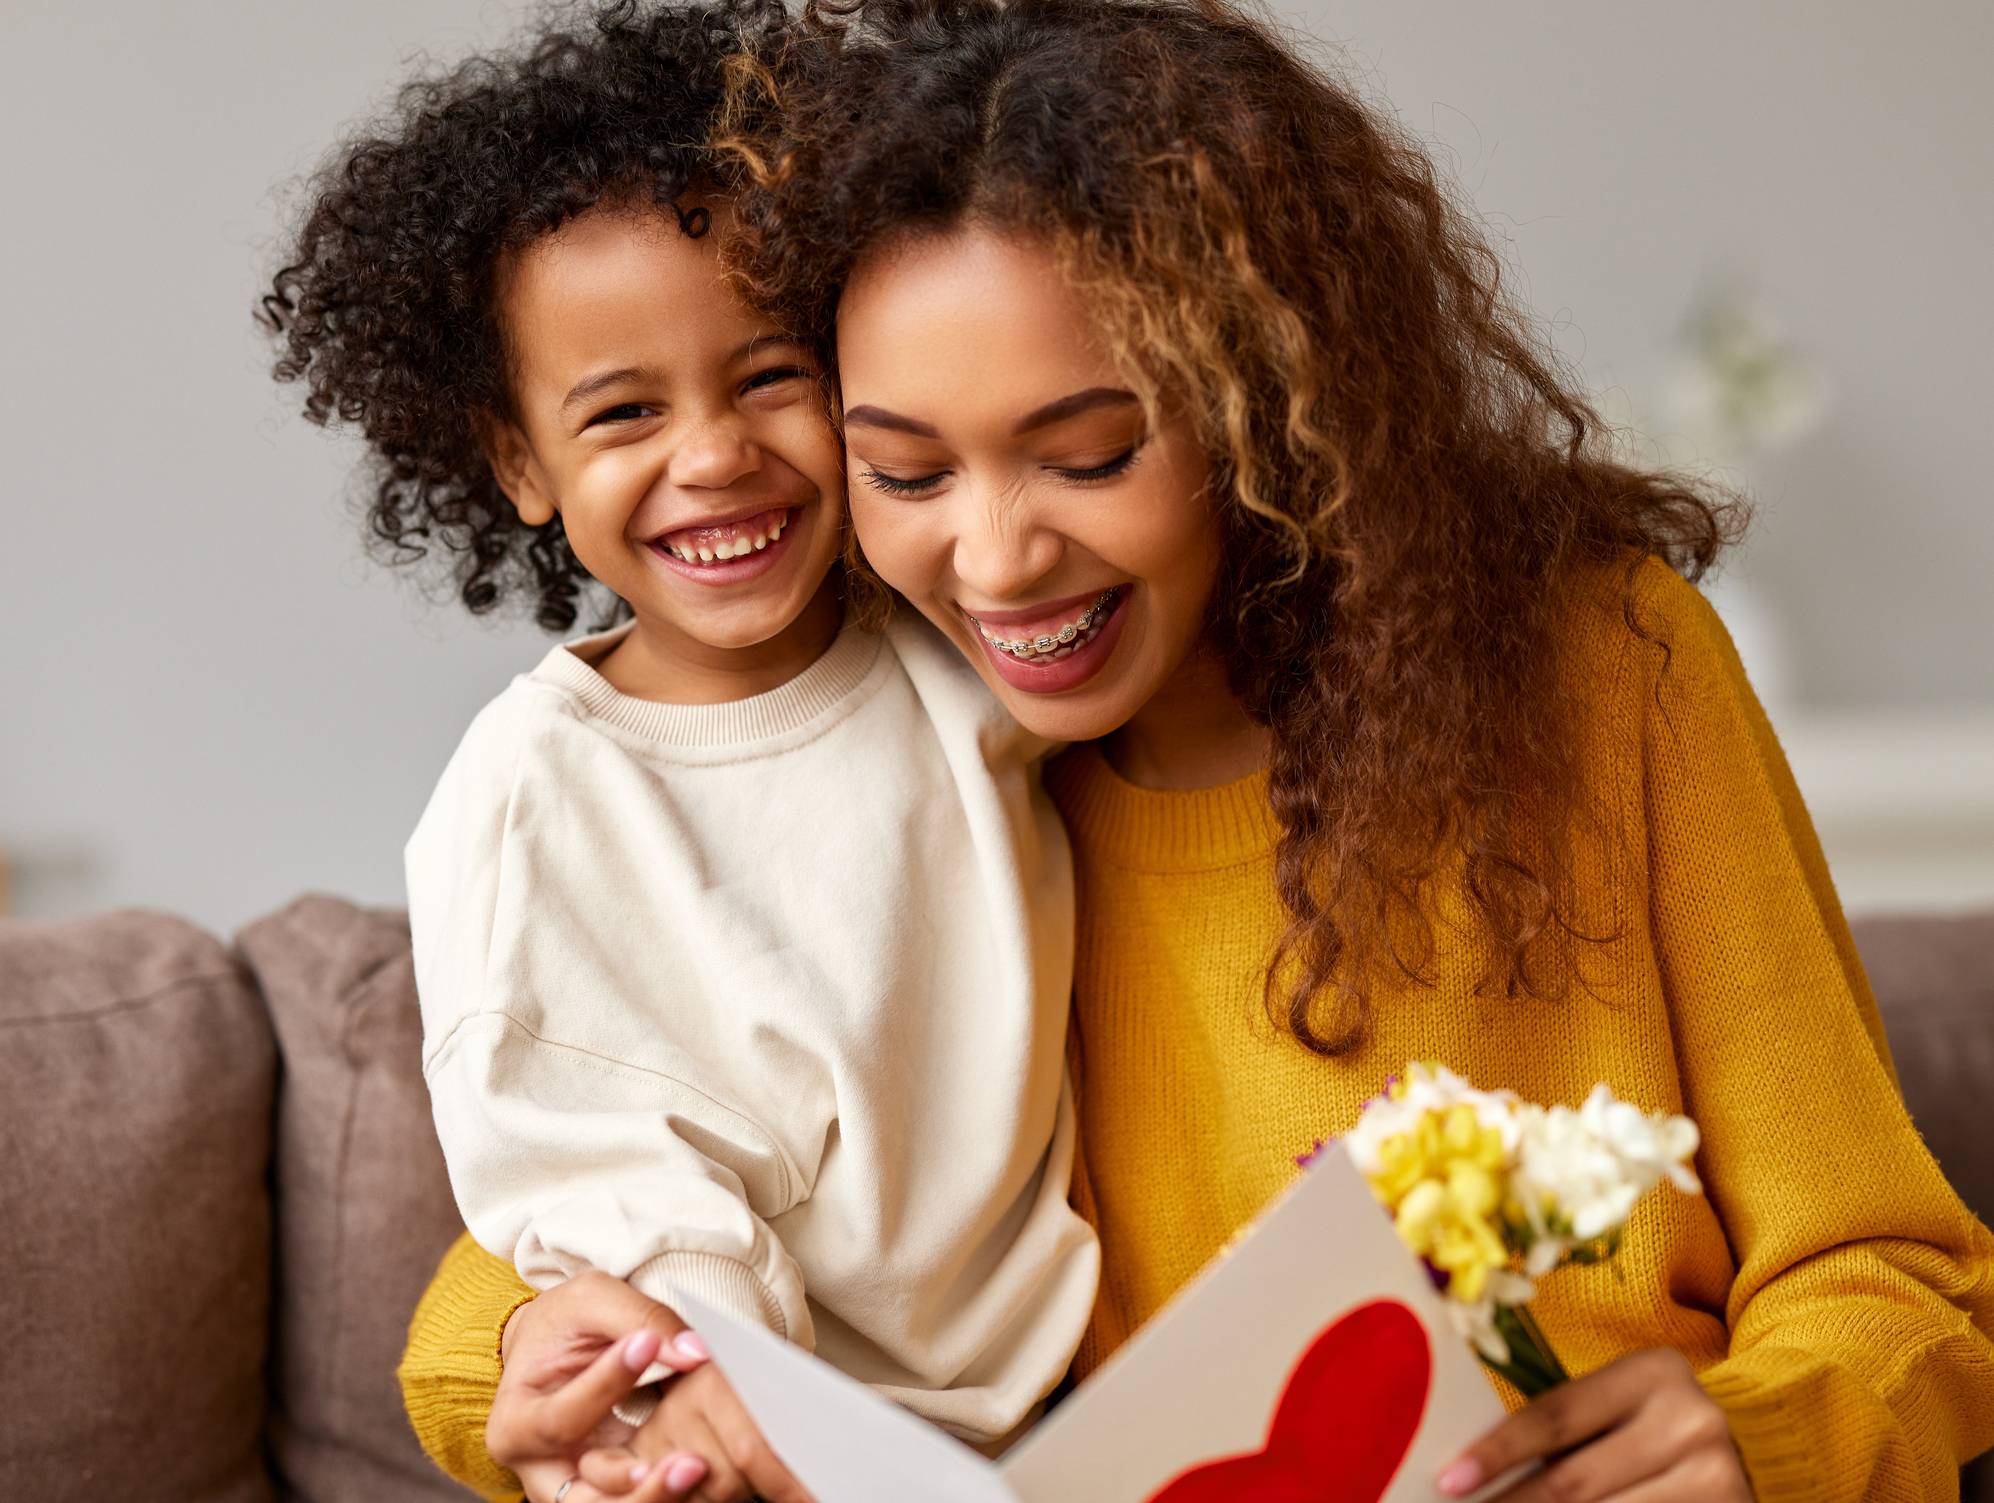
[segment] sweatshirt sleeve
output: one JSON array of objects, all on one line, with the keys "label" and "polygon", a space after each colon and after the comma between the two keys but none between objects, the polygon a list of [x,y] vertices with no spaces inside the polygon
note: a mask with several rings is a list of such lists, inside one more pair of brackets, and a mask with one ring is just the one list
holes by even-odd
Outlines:
[{"label": "sweatshirt sleeve", "polygon": [[554,697],[518,685],[480,717],[448,768],[406,851],[417,985],[424,1025],[424,1072],[453,1189],[467,1228],[480,1245],[511,1261],[526,1284],[543,1290],[587,1269],[608,1273],[667,1305],[674,1285],[807,1347],[814,1340],[800,1273],[768,1222],[803,1197],[803,1177],[774,1129],[750,1117],[733,1095],[726,1057],[697,1008],[673,991],[673,950],[700,937],[673,932],[674,914],[657,897],[675,854],[644,843],[669,838],[669,819],[650,820],[616,748],[567,725]]},{"label": "sweatshirt sleeve", "polygon": [[492,1459],[485,1446],[485,1432],[502,1372],[500,1344],[510,1316],[535,1296],[509,1265],[486,1252],[465,1234],[447,1251],[413,1315],[398,1376],[406,1410],[420,1445],[444,1473],[491,1503],[508,1503],[522,1495],[518,1477]]},{"label": "sweatshirt sleeve", "polygon": [[1956,1498],[1959,1465],[1994,1442],[1994,1240],[1959,1201],[1921,1141],[1902,1102],[1878,1015],[1798,789],[1721,623],[1696,591],[1669,574],[1644,591],[1666,649],[1641,684],[1651,918],[1690,1111],[1704,1132],[1698,1165],[1737,1262],[1728,1304],[1729,1353],[1700,1376],[1725,1412],[1761,1503],[1887,1503]]}]

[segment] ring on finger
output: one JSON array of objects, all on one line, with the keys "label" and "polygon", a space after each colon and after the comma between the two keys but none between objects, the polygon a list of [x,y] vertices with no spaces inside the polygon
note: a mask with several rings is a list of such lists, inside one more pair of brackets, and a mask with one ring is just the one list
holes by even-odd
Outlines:
[{"label": "ring on finger", "polygon": [[563,1503],[570,1490],[581,1480],[580,1475],[572,1475],[558,1487],[553,1496],[552,1503]]}]

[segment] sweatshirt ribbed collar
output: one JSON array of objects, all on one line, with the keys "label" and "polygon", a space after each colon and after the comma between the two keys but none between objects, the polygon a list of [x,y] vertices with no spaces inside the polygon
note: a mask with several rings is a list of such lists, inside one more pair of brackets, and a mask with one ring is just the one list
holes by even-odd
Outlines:
[{"label": "sweatshirt ribbed collar", "polygon": [[862,686],[880,662],[883,640],[878,634],[846,625],[823,655],[792,680],[768,692],[740,700],[716,704],[685,705],[662,703],[626,695],[612,686],[594,667],[629,631],[631,622],[616,629],[554,647],[530,677],[567,693],[592,717],[651,742],[682,747],[723,747],[756,743],[801,729],[839,706]]},{"label": "sweatshirt ribbed collar", "polygon": [[1248,864],[1270,858],[1281,830],[1268,801],[1265,771],[1211,789],[1166,791],[1141,788],[1117,774],[1094,744],[1072,747],[1047,766],[1045,783],[1062,815],[1076,852],[1084,858],[1150,872],[1190,872]]}]

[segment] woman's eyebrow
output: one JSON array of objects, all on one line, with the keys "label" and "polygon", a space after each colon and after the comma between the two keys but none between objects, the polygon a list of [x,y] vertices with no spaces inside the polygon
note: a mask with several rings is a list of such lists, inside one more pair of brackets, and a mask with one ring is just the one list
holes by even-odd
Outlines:
[{"label": "woman's eyebrow", "polygon": [[931,425],[875,406],[862,405],[845,410],[844,421],[847,427],[857,426],[904,433],[916,436],[931,438],[938,437],[938,430]]},{"label": "woman's eyebrow", "polygon": [[1014,426],[1013,435],[1018,436],[1100,407],[1138,404],[1138,399],[1132,391],[1119,388],[1094,387],[1083,390],[1050,402],[1028,414]]},{"label": "woman's eyebrow", "polygon": [[[1018,436],[1100,407],[1136,404],[1139,400],[1134,393],[1125,389],[1097,387],[1083,390],[1055,400],[1030,412],[1013,427],[1013,435]],[[866,427],[931,438],[938,437],[938,430],[930,424],[874,406],[862,405],[847,410],[844,416],[846,426]]]}]

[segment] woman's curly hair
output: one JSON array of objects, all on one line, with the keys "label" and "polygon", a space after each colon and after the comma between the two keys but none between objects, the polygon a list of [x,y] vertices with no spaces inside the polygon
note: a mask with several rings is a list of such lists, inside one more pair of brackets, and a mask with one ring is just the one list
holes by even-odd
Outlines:
[{"label": "woman's curly hair", "polygon": [[1267,979],[1269,1004],[1310,1049],[1336,1054],[1362,1037],[1369,979],[1384,965],[1419,980],[1432,954],[1433,881],[1451,866],[1491,957],[1484,993],[1550,995],[1565,990],[1584,920],[1574,896],[1572,830],[1585,816],[1554,664],[1583,580],[1625,566],[1621,608],[1632,628],[1635,567],[1655,555],[1694,578],[1711,564],[1739,522],[1735,504],[1607,458],[1594,412],[1499,284],[1500,264],[1413,141],[1234,0],[812,0],[784,58],[735,90],[729,140],[755,180],[736,200],[745,235],[732,254],[752,294],[778,318],[828,341],[840,290],[860,256],[896,240],[973,223],[1046,239],[1155,413],[1166,400],[1192,414],[1226,505],[1212,633],[1243,705],[1272,731],[1270,797],[1282,827],[1276,881],[1292,923]]},{"label": "woman's curly hair", "polygon": [[523,524],[498,486],[480,442],[480,423],[512,412],[495,293],[500,259],[610,197],[646,195],[695,236],[707,228],[704,210],[679,207],[689,189],[718,186],[725,174],[706,146],[732,59],[770,44],[789,21],[780,0],[651,5],[619,0],[544,32],[518,52],[473,57],[447,72],[407,83],[388,118],[343,144],[310,183],[308,210],[258,315],[282,347],[273,371],[279,380],[305,382],[308,419],[358,424],[372,452],[367,527],[378,552],[393,563],[413,563],[440,549],[467,609],[486,613],[511,597],[529,599],[537,622],[551,632],[572,628],[589,576],[570,548],[559,518],[537,528]]}]

